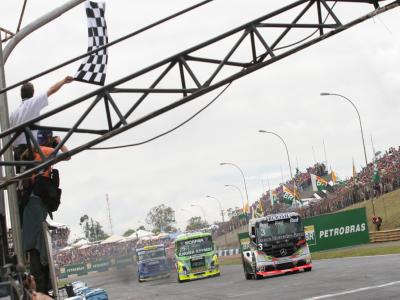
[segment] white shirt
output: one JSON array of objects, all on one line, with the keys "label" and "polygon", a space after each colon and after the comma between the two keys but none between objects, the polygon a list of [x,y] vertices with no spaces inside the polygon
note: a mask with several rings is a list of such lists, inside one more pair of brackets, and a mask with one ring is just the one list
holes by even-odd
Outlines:
[{"label": "white shirt", "polygon": [[[48,105],[48,99],[47,92],[44,92],[22,101],[18,108],[11,113],[10,118],[10,128],[14,127],[30,120],[39,116],[42,109]],[[17,139],[13,142],[14,146],[22,144],[27,144],[24,132],[17,137]],[[37,131],[35,130],[31,132],[36,139],[37,136]]]}]

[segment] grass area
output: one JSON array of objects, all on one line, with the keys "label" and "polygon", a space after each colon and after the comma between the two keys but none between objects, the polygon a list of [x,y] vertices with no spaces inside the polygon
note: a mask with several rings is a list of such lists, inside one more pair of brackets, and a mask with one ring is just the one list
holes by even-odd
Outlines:
[{"label": "grass area", "polygon": [[[400,218],[398,217],[400,214],[400,189],[391,192],[386,194],[374,200],[375,213],[382,218],[383,222],[382,223],[381,230],[388,230],[393,229],[400,228]],[[366,207],[367,216],[368,220],[369,231],[376,231],[375,227],[371,221],[373,215],[372,202],[371,200],[367,200],[347,207],[342,210],[347,210],[357,208]]]},{"label": "grass area", "polygon": [[314,260],[334,258],[352,257],[359,256],[363,256],[382,255],[400,253],[400,243],[383,243],[381,244],[369,244],[347,248],[337,249],[318,252],[312,253],[312,259]]},{"label": "grass area", "polygon": [[[360,256],[384,255],[389,254],[393,254],[400,253],[400,242],[387,242],[389,243],[370,244],[360,245],[352,247],[337,249],[330,250],[312,253],[312,259],[315,260],[335,258],[353,257]],[[220,257],[219,260],[221,265],[230,265],[241,264],[241,258],[239,254],[235,256],[225,257]]]},{"label": "grass area", "polygon": [[58,280],[57,283],[58,287],[62,287],[71,282],[71,280],[65,279],[60,279],[62,280]]}]

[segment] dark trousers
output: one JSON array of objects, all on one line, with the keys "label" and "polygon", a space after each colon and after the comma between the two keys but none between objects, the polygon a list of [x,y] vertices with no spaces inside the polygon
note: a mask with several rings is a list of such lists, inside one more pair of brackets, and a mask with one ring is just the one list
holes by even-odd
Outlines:
[{"label": "dark trousers", "polygon": [[[26,180],[21,182],[23,182],[22,185],[18,185],[17,192],[17,197],[19,206],[20,220],[21,225],[22,227],[23,217],[23,211],[25,206],[26,206],[29,196],[31,192],[30,187],[25,187],[25,185],[30,181]],[[13,150],[14,157],[14,161],[20,161],[22,155],[28,148],[29,147],[25,144],[21,144],[16,147]],[[16,166],[15,168],[16,174],[18,174],[25,170],[27,168],[23,168],[20,166]]]},{"label": "dark trousers", "polygon": [[30,273],[34,276],[36,283],[36,291],[39,292],[47,294],[49,290],[50,285],[49,266],[50,265],[42,265],[40,261],[40,255],[39,251],[35,249],[31,249],[30,251],[29,249],[30,261]]}]

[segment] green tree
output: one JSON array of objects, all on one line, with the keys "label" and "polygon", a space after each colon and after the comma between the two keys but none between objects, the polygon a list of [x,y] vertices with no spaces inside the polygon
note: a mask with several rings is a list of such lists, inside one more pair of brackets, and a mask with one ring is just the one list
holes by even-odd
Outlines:
[{"label": "green tree", "polygon": [[105,239],[110,236],[104,232],[102,228],[102,226],[99,222],[94,220],[87,215],[86,214],[81,217],[80,218],[80,223],[79,223],[82,228],[86,238],[89,242],[100,241]]},{"label": "green tree", "polygon": [[186,231],[194,231],[203,229],[209,227],[209,224],[199,216],[194,216],[196,217],[191,217],[187,222]]},{"label": "green tree", "polygon": [[173,226],[175,222],[175,211],[170,207],[166,206],[163,204],[151,208],[147,215],[146,222],[147,224],[152,225],[154,233],[155,232],[168,232],[176,230]]},{"label": "green tree", "polygon": [[138,227],[137,230],[146,230],[146,228],[142,225]]},{"label": "green tree", "polygon": [[133,229],[130,229],[126,230],[123,234],[124,237],[127,237],[134,233],[136,231]]}]

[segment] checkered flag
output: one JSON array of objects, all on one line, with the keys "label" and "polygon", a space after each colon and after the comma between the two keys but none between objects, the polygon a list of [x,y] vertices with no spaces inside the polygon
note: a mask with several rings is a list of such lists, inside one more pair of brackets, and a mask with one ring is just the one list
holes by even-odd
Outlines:
[{"label": "checkered flag", "polygon": [[[96,2],[86,1],[86,12],[88,24],[88,52],[96,49],[108,43],[107,28],[104,16],[105,8],[105,2]],[[107,48],[85,57],[74,78],[78,81],[86,82],[99,85],[104,85],[106,74],[106,68],[108,60]]]}]

